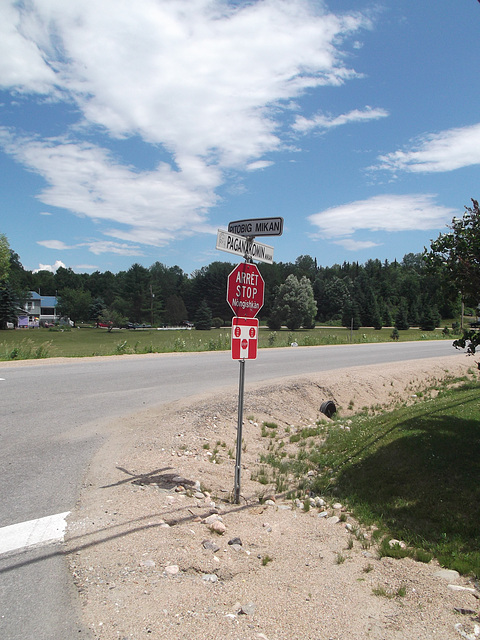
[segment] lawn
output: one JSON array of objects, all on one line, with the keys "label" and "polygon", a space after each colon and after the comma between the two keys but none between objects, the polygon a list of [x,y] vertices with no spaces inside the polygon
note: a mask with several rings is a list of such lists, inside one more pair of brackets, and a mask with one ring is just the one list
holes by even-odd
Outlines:
[{"label": "lawn", "polygon": [[[283,483],[282,489],[288,490],[285,479],[297,477],[297,487],[291,495],[302,497],[306,491],[344,503],[363,526],[373,526],[381,555],[400,557],[408,556],[427,562],[435,556],[443,566],[480,577],[480,459],[478,452],[480,441],[480,409],[478,380],[474,379],[438,384],[436,399],[419,393],[415,404],[386,411],[375,408],[376,415],[366,409],[348,421],[339,416],[331,423],[319,422],[317,428],[307,428],[291,437],[277,438],[268,455],[260,458],[265,465],[263,473],[268,477],[267,466],[271,469],[277,484]],[[406,542],[407,548],[390,547],[387,542],[392,538]],[[295,456],[284,454],[294,441],[299,451]],[[316,469],[317,476],[311,482],[306,474],[308,469]]]},{"label": "lawn", "polygon": [[[72,357],[134,353],[160,353],[184,351],[230,350],[230,327],[207,331],[185,330],[158,330],[154,329],[136,330],[114,330],[110,333],[105,329],[98,329],[90,327],[82,327],[63,330],[51,329],[8,330],[0,332],[0,360],[25,359],[65,356]],[[383,342],[391,340],[392,329],[388,328],[377,331],[369,328],[351,332],[343,327],[323,327],[310,330],[289,331],[285,329],[273,333],[267,327],[261,327],[259,334],[259,348],[280,347],[289,346],[293,343],[304,346]],[[399,341],[439,339],[453,340],[455,336],[444,334],[442,330],[426,332],[415,329],[400,332]]]}]

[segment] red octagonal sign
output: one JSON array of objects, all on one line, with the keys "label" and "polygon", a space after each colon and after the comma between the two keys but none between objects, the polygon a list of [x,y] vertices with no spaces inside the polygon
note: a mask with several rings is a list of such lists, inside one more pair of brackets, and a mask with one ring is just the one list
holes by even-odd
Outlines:
[{"label": "red octagonal sign", "polygon": [[254,318],[263,306],[264,298],[264,281],[256,265],[252,263],[241,263],[235,267],[228,277],[227,282],[227,301],[236,316],[248,318]]}]

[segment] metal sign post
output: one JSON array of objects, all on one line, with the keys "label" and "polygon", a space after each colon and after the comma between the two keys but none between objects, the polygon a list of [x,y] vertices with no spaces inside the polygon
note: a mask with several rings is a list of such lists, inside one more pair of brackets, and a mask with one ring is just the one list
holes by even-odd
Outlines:
[{"label": "metal sign post", "polygon": [[240,488],[241,466],[242,439],[243,423],[244,388],[245,372],[245,361],[243,358],[240,362],[239,389],[238,410],[237,432],[236,453],[234,488],[234,500],[237,505],[240,501]]},{"label": "metal sign post", "polygon": [[273,264],[273,247],[256,242],[255,235],[281,235],[283,231],[283,218],[263,218],[237,221],[230,223],[228,231],[218,230],[216,249],[243,256],[246,262],[234,268],[227,278],[227,300],[235,315],[232,324],[232,357],[239,360],[240,367],[235,472],[234,485],[234,500],[237,505],[240,501],[240,486],[245,376],[245,359],[256,359],[258,334],[258,322],[255,317],[263,305],[264,299],[264,282],[253,260]]}]

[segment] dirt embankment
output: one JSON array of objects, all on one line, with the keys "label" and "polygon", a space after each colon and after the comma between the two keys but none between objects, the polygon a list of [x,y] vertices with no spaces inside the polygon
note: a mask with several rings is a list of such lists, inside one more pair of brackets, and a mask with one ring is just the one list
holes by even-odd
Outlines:
[{"label": "dirt embankment", "polygon": [[251,477],[267,444],[259,426],[264,420],[297,429],[316,422],[322,401],[332,399],[345,415],[368,405],[393,406],[396,401],[415,401],[415,393],[447,375],[460,375],[473,365],[471,361],[462,356],[335,371],[308,378],[284,379],[246,392],[240,506],[228,502],[234,483],[237,396],[206,396],[128,417],[113,426],[111,437],[98,453],[91,466],[75,513],[70,518],[67,548],[72,573],[81,597],[84,619],[96,638],[113,639],[169,638],[294,640],[362,639],[447,640],[473,634],[478,602],[473,583],[454,574],[438,575],[439,566],[434,562],[427,565],[408,560],[379,559],[370,540],[371,532],[360,528],[341,504],[327,504],[324,512],[316,508],[306,512],[279,496],[261,505],[259,497],[266,489]]}]

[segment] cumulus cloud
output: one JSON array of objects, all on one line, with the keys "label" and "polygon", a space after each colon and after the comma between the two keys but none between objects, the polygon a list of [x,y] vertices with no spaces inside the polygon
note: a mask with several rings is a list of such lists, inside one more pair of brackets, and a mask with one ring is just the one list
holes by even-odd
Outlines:
[{"label": "cumulus cloud", "polygon": [[[236,171],[260,169],[269,165],[262,157],[286,147],[281,119],[285,110],[300,109],[296,100],[307,90],[327,85],[339,85],[359,75],[346,65],[342,49],[344,39],[371,25],[361,13],[336,15],[327,12],[323,4],[303,0],[271,0],[231,3],[221,0],[137,0],[83,0],[79,2],[33,0],[21,4],[8,0],[2,3],[0,26],[0,88],[73,104],[79,109],[82,119],[67,138],[45,139],[3,131],[4,149],[31,170],[42,176],[47,184],[38,197],[46,205],[64,208],[101,222],[100,231],[117,239],[160,246],[193,229],[209,232],[207,213],[217,203],[216,190]],[[107,148],[93,145],[91,134],[101,129],[110,139],[140,136],[144,142],[164,151],[163,162],[149,172],[122,164]],[[382,116],[379,110],[373,110],[345,115],[352,121]]]},{"label": "cumulus cloud", "polygon": [[441,228],[457,214],[456,210],[435,204],[435,196],[431,194],[396,195],[388,194],[373,197],[367,200],[358,201],[325,210],[309,216],[309,221],[317,228],[316,237],[331,240],[347,249],[366,248],[375,244],[367,244],[374,241],[358,241],[353,238],[356,231],[385,232],[394,232],[436,229]]},{"label": "cumulus cloud", "polygon": [[380,108],[374,108],[367,106],[362,110],[354,110],[336,117],[332,116],[327,116],[320,113],[311,118],[307,118],[303,116],[297,116],[292,127],[294,131],[304,134],[316,129],[325,130],[354,122],[363,122],[380,119],[389,116],[388,111]]},{"label": "cumulus cloud", "polygon": [[379,163],[372,168],[393,171],[391,172],[403,171],[421,173],[444,172],[474,165],[480,164],[480,123],[462,128],[455,128],[432,134],[428,134],[410,144],[410,148],[393,152],[379,157]]},{"label": "cumulus cloud", "polygon": [[34,273],[38,273],[40,271],[48,271],[55,274],[59,267],[66,268],[66,266],[62,261],[58,260],[57,259],[53,265],[45,264],[40,263],[38,268],[33,270],[32,272]]}]

